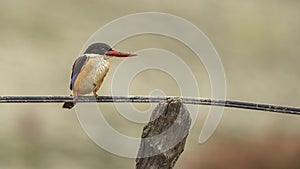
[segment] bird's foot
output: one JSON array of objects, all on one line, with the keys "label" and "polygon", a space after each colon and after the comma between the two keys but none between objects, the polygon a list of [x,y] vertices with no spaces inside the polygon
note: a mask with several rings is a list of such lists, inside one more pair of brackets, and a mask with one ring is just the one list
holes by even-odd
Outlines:
[{"label": "bird's foot", "polygon": [[79,99],[78,94],[78,92],[76,92],[74,93],[75,97],[75,100],[78,100]]},{"label": "bird's foot", "polygon": [[96,97],[98,97],[98,93],[97,95],[96,91],[93,91],[93,95]]}]

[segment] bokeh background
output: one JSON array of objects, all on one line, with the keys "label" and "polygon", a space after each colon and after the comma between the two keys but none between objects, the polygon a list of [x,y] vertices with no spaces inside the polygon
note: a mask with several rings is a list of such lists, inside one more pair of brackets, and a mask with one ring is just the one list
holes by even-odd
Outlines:
[{"label": "bokeh background", "polygon": [[[300,1],[294,0],[239,0],[217,1],[189,0],[176,2],[169,0],[112,1],[94,0],[85,1],[79,0],[36,0],[18,1],[0,0],[0,95],[68,95],[69,78],[72,64],[87,39],[98,29],[105,24],[122,16],[139,12],[154,11],[175,14],[188,20],[201,29],[210,39],[215,46],[222,60],[226,74],[228,99],[296,106],[300,106],[299,74],[300,52]],[[80,126],[74,110],[68,111],[61,109],[61,104],[0,104],[0,168],[7,169],[43,168],[47,169],[72,168],[76,169],[111,168],[134,168],[135,160],[114,155],[101,149],[90,140]],[[221,122],[213,136],[205,144],[199,144],[197,140],[209,107],[202,106],[195,125],[192,129],[186,147],[175,168],[207,168],[232,168],[257,168],[300,168],[300,163],[297,159],[300,154],[299,135],[300,118],[296,116],[246,110],[226,109]],[[170,50],[182,58],[190,67],[196,76],[201,97],[210,97],[210,87],[208,75],[202,64],[193,53],[181,43],[170,38],[152,35],[136,36],[117,44],[116,48],[131,51],[154,47]],[[147,71],[139,74],[131,83],[130,94],[147,94],[156,88],[162,89],[168,95],[180,95],[175,79],[166,74],[158,71]],[[119,131],[130,136],[139,137],[143,126],[126,120],[117,113],[112,104],[99,104],[107,120]],[[110,95],[111,72],[109,73],[99,93],[105,95]],[[111,61],[112,73],[121,60],[115,59]],[[150,105],[135,105],[142,110],[146,110]]]}]

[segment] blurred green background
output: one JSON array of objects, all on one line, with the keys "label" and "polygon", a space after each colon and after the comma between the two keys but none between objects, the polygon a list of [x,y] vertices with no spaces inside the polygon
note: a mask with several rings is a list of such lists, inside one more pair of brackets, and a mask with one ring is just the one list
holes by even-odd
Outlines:
[{"label": "blurred green background", "polygon": [[[215,46],[222,60],[226,74],[228,99],[296,106],[300,106],[299,74],[300,52],[300,1],[294,0],[239,0],[217,1],[189,0],[177,2],[169,0],[109,1],[93,0],[88,1],[72,0],[58,1],[38,0],[18,1],[0,0],[0,7],[0,95],[68,95],[69,78],[72,64],[86,40],[98,29],[105,24],[122,16],[139,12],[154,11],[175,14],[188,20],[200,28],[210,39]],[[81,128],[74,111],[61,110],[61,104],[0,104],[0,169],[55,168],[91,169],[96,168],[134,168],[135,160],[116,156],[101,149],[91,141]],[[203,123],[207,115],[208,107],[200,107],[200,113],[187,141],[186,149],[180,158],[175,168],[274,168],[300,168],[300,162],[295,158],[300,155],[299,135],[300,118],[295,116],[245,110],[227,109],[217,130],[208,142],[200,145],[197,141]],[[117,45],[116,48],[131,51],[154,47],[170,50],[185,60],[195,74],[199,85],[201,97],[210,97],[210,87],[208,75],[200,61],[195,58],[193,53],[182,44],[173,39],[152,35],[146,35],[131,38]],[[131,83],[130,94],[147,94],[155,88],[160,88],[170,95],[179,95],[175,81],[166,74],[155,71],[142,73]],[[140,136],[143,125],[130,122],[118,115],[111,104],[101,104],[100,107],[106,112],[105,117],[116,129],[125,134],[136,137]],[[110,91],[111,74],[110,72],[98,94],[109,95]],[[113,72],[120,60],[114,58],[111,62]],[[150,105],[139,105],[139,109],[147,109]]]}]

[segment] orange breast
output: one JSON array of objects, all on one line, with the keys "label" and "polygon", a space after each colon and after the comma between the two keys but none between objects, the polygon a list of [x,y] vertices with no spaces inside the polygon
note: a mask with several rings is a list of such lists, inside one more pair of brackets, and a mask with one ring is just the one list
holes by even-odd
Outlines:
[{"label": "orange breast", "polygon": [[108,61],[107,61],[102,57],[97,56],[95,57],[89,57],[86,63],[79,74],[75,81],[73,89],[73,95],[76,91],[79,95],[83,95],[88,94],[94,91],[98,91],[109,69],[110,65]]},{"label": "orange breast", "polygon": [[104,61],[106,61],[106,63],[103,63],[98,70],[95,77],[96,84],[94,90],[92,90],[96,92],[98,91],[100,87],[103,82],[104,79],[106,75],[109,70],[110,65],[109,62],[108,63],[105,59]]}]

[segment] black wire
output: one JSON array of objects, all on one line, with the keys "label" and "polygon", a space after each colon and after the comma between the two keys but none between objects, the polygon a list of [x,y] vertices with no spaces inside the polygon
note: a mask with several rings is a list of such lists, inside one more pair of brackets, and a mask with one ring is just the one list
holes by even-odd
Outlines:
[{"label": "black wire", "polygon": [[[92,96],[80,96],[76,102],[113,102],[126,103],[130,102],[137,103],[157,103],[161,101],[165,101],[169,99],[176,98],[180,98],[184,104],[203,105],[219,106],[223,107],[234,108],[246,109],[266,111],[279,113],[300,115],[300,108],[294,107],[283,106],[267,104],[259,104],[255,103],[238,101],[226,100],[219,100],[203,98],[182,97],[170,96],[99,96],[96,98]],[[0,103],[60,103],[74,100],[74,97],[68,96],[0,96]]]}]

